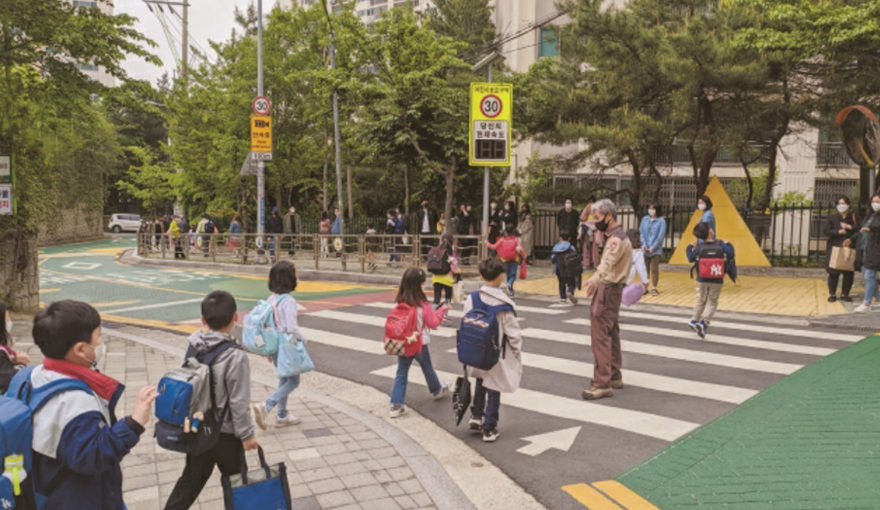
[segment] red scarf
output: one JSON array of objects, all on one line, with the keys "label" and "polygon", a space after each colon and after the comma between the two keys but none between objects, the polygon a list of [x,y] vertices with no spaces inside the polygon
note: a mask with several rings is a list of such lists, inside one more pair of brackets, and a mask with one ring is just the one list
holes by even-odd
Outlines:
[{"label": "red scarf", "polygon": [[121,384],[114,379],[91,369],[68,361],[49,358],[45,358],[43,362],[44,368],[85,382],[96,394],[106,401],[110,401]]}]

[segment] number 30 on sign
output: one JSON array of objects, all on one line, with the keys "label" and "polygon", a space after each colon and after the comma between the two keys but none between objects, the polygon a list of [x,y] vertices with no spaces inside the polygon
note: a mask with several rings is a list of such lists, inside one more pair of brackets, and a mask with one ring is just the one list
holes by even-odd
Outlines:
[{"label": "number 30 on sign", "polygon": [[508,84],[480,83],[472,83],[470,93],[469,152],[469,164],[473,166],[494,166],[503,167],[510,166],[512,119],[512,85]]}]

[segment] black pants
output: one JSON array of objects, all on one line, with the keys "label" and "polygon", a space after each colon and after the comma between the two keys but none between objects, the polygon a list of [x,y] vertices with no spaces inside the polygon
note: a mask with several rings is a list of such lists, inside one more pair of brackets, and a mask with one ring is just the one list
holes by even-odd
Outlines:
[{"label": "black pants", "polygon": [[221,474],[226,476],[239,473],[241,469],[241,457],[244,453],[241,441],[232,434],[221,433],[217,444],[211,449],[199,455],[187,455],[185,468],[174,488],[165,506],[165,510],[187,510],[197,499],[204,486],[211,476],[215,466],[219,468]]},{"label": "black pants", "polygon": [[844,296],[849,296],[854,280],[854,272],[845,271],[847,272],[836,272],[828,275],[828,281],[829,295],[836,295],[840,274],[843,274],[843,281],[841,295]]},{"label": "black pants", "polygon": [[449,286],[439,283],[433,283],[434,295],[434,305],[439,305],[441,302],[441,293],[445,290],[446,297],[446,301],[451,302],[452,300],[452,295],[453,287]]},{"label": "black pants", "polygon": [[557,275],[559,295],[561,300],[567,299],[566,288],[567,286],[568,291],[571,295],[575,294],[575,277],[564,277]]}]

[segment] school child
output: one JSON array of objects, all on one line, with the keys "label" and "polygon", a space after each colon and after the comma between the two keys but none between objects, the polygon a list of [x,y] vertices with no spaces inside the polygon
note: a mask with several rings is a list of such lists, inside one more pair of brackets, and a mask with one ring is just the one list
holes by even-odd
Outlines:
[{"label": "school child", "polygon": [[322,211],[321,220],[319,223],[319,228],[321,252],[321,257],[325,258],[329,256],[329,236],[331,232],[331,223],[327,211]]},{"label": "school child", "polygon": [[5,303],[0,300],[0,317],[5,317],[4,327],[0,328],[0,395],[4,394],[11,380],[18,370],[19,366],[29,365],[30,359],[26,353],[13,350],[11,333],[13,324],[11,320]]},{"label": "school child", "polygon": [[735,253],[732,244],[715,239],[715,233],[706,222],[700,222],[694,228],[693,233],[698,240],[687,246],[686,251],[688,261],[695,264],[694,268],[697,272],[698,292],[692,318],[689,325],[701,339],[705,339],[709,324],[717,308],[718,302],[722,288],[724,275],[728,274],[735,283],[736,279]]},{"label": "school child", "polygon": [[[474,432],[482,432],[483,442],[495,442],[500,434],[498,427],[501,393],[512,393],[519,388],[523,370],[521,358],[522,342],[521,329],[514,313],[509,311],[500,311],[496,317],[500,328],[499,338],[506,338],[506,350],[504,356],[500,357],[497,363],[489,372],[469,367],[469,376],[476,378],[475,389],[469,427]],[[483,283],[479,293],[483,306],[494,306],[507,304],[515,308],[515,302],[500,289],[505,283],[505,269],[500,260],[493,258],[482,261],[478,267]],[[465,315],[474,307],[473,298],[469,295],[464,306]]]},{"label": "school child", "polygon": [[[454,239],[452,235],[448,234],[443,234],[440,245],[429,252],[427,270],[432,273],[432,281],[434,292],[434,299],[433,301],[435,309],[439,307],[442,299],[442,294],[445,293],[445,302],[450,303],[452,299],[453,286],[455,282],[455,276],[459,273],[458,260],[457,254],[454,248]],[[437,257],[431,258],[435,254],[443,259],[439,260],[433,260]]]},{"label": "school child", "polygon": [[[51,304],[35,315],[32,332],[35,343],[44,356],[44,361],[26,375],[35,392],[44,386],[72,379],[85,383],[92,392],[81,389],[70,389],[54,396],[35,412],[33,419],[33,470],[36,491],[47,498],[42,510],[123,510],[121,461],[138,442],[148,422],[156,395],[155,387],[145,386],[138,393],[130,416],[117,420],[114,409],[125,388],[122,384],[96,370],[106,362],[106,346],[101,337],[101,319],[99,313],[87,303],[65,300]],[[14,378],[12,386],[19,385],[19,378]],[[18,377],[26,377],[22,371]]]},{"label": "school child", "polygon": [[[295,300],[290,294],[296,289],[298,282],[295,266],[291,261],[281,261],[273,266],[270,271],[268,285],[273,294],[268,299],[277,309],[278,322],[276,326],[277,330],[291,336],[291,340],[295,339],[307,343],[308,339],[298,326],[298,308]],[[267,429],[268,418],[269,412],[277,407],[276,427],[284,427],[299,424],[302,420],[287,411],[288,396],[300,385],[300,374],[280,379],[278,389],[263,402],[258,404],[254,405],[254,413],[257,425],[263,430]],[[273,363],[277,365],[277,356],[271,358]]]},{"label": "school child", "polygon": [[[553,266],[552,272],[557,276],[560,299],[561,304],[566,303],[567,298],[574,306],[579,302],[575,295],[576,280],[582,269],[578,258],[577,249],[568,241],[567,236],[560,233],[559,241],[554,246],[551,251],[551,262]],[[573,267],[576,263],[579,267],[577,268]],[[566,289],[568,292],[568,297],[566,294]]]},{"label": "school child", "polygon": [[417,318],[417,332],[421,334],[423,345],[421,351],[413,356],[398,356],[398,367],[391,394],[390,409],[390,418],[397,418],[406,414],[407,410],[405,403],[408,373],[413,360],[418,362],[426,380],[429,391],[436,400],[449,393],[450,386],[448,382],[441,383],[432,365],[429,350],[430,336],[427,330],[437,328],[450,308],[450,304],[445,304],[434,311],[423,290],[426,279],[426,273],[419,268],[409,268],[403,275],[396,300],[397,304],[404,304],[408,307],[416,308]]},{"label": "school child", "polygon": [[509,225],[505,232],[503,237],[499,239],[494,243],[486,242],[489,249],[496,251],[498,257],[504,265],[506,273],[506,281],[509,294],[512,297],[514,293],[513,285],[516,279],[519,268],[519,264],[516,257],[520,256],[525,257],[525,253],[516,232],[516,227],[513,225]]},{"label": "school child", "polygon": [[[216,465],[224,476],[240,473],[243,452],[257,449],[258,445],[253,417],[250,412],[250,372],[248,356],[237,344],[219,354],[211,365],[214,399],[219,407],[228,405],[229,409],[222,423],[217,444],[201,454],[187,455],[185,467],[166,503],[165,510],[186,510],[196,501]],[[206,296],[201,304],[202,325],[209,328],[195,333],[188,338],[189,350],[202,353],[223,347],[226,342],[236,342],[230,333],[234,327],[237,309],[235,298],[226,291],[213,291]]]},{"label": "school child", "polygon": [[637,273],[641,282],[645,287],[645,294],[648,294],[648,276],[640,234],[639,229],[630,229],[625,233],[632,243],[633,253],[633,260],[629,276],[627,281],[627,285],[632,283]]},{"label": "school child", "polygon": [[[375,256],[376,240],[374,239],[366,238],[367,254],[367,260],[370,271],[375,271],[378,267],[375,261]],[[368,227],[364,235],[370,236],[374,236],[378,234],[372,223],[371,223],[366,226]]]}]

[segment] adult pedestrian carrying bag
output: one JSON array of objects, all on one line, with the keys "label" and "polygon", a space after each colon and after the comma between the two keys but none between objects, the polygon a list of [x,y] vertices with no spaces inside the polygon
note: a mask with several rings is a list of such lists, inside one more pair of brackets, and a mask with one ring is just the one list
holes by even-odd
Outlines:
[{"label": "adult pedestrian carrying bag", "polygon": [[833,247],[832,250],[829,262],[829,267],[834,270],[851,272],[855,270],[857,251],[848,247]]},{"label": "adult pedestrian carrying bag", "polygon": [[431,249],[428,254],[426,267],[429,273],[439,275],[445,275],[451,273],[451,265],[445,249],[438,246]]},{"label": "adult pedestrian carrying bag", "polygon": [[224,351],[238,347],[233,340],[226,340],[208,351],[196,351],[191,345],[188,349],[182,366],[167,373],[160,381],[157,387],[157,397],[155,403],[155,413],[157,420],[154,434],[160,447],[172,451],[188,454],[199,454],[213,447],[217,443],[222,424],[229,410],[228,399],[222,409],[217,407],[213,385],[212,364]]},{"label": "adult pedestrian carrying bag", "polygon": [[0,509],[35,510],[41,506],[44,499],[34,488],[33,455],[33,415],[54,396],[67,391],[83,391],[92,396],[93,392],[85,382],[71,378],[63,378],[36,388],[31,383],[32,367],[24,367],[11,380],[5,396],[0,396],[0,466]]},{"label": "adult pedestrian carrying bag", "polygon": [[497,252],[500,259],[506,262],[516,260],[517,256],[517,250],[516,250],[518,242],[516,238],[512,237],[505,237],[500,240]]},{"label": "adult pedestrian carrying bag", "polygon": [[277,329],[276,308],[279,303],[290,296],[282,295],[275,300],[262,300],[245,316],[242,331],[242,344],[245,349],[255,354],[267,356],[277,354],[281,335]]},{"label": "adult pedestrian carrying bag", "polygon": [[645,294],[645,286],[640,281],[635,283],[632,283],[625,286],[622,292],[622,303],[626,306],[631,306],[639,301],[641,297]]},{"label": "adult pedestrian carrying bag", "polygon": [[472,309],[468,311],[462,319],[457,335],[457,348],[459,361],[468,366],[483,370],[490,370],[495,366],[506,350],[507,336],[500,336],[500,325],[497,319],[497,314],[506,311],[515,312],[514,308],[508,304],[489,306],[483,303],[480,297],[480,292],[476,291],[471,294]]},{"label": "adult pedestrian carrying bag", "polygon": [[241,459],[241,473],[222,477],[221,482],[223,489],[225,510],[292,510],[291,499],[285,465],[283,462],[272,466],[268,465],[262,448],[258,446],[258,455],[261,467],[252,470],[248,470],[246,455],[242,452]]},{"label": "adult pedestrian carrying bag", "polygon": [[411,356],[421,351],[421,336],[418,331],[418,315],[417,308],[404,303],[398,303],[396,307],[391,311],[386,319],[384,343],[385,350],[388,355],[399,356]]}]

